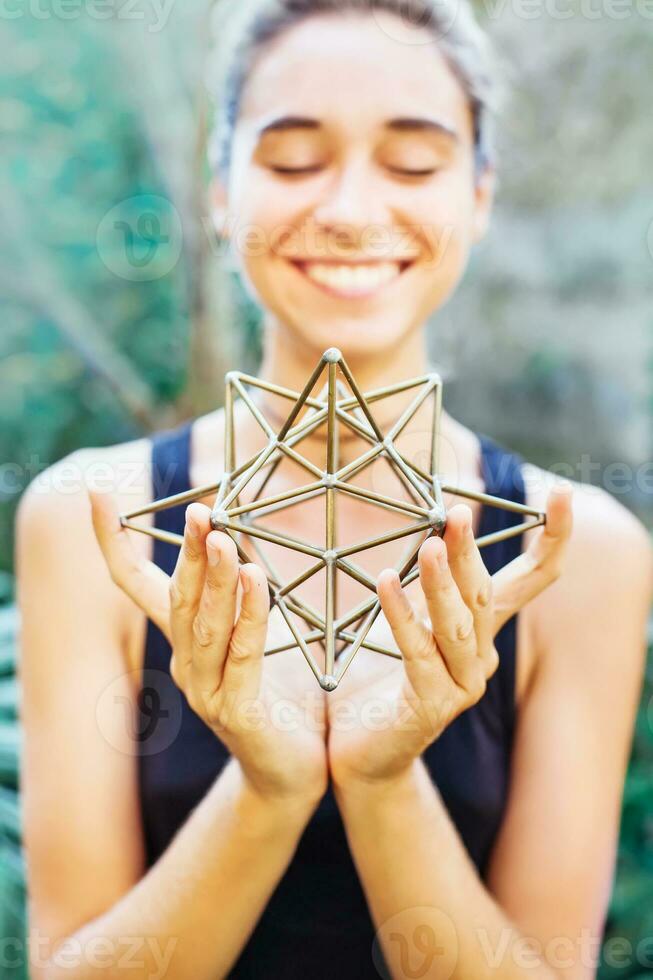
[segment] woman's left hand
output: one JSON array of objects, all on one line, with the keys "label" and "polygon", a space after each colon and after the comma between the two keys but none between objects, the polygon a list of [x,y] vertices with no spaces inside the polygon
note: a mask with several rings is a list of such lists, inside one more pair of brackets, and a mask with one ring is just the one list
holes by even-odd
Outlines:
[{"label": "woman's left hand", "polygon": [[338,689],[328,696],[330,771],[336,787],[353,781],[378,782],[400,776],[459,714],[480,700],[500,660],[493,640],[506,621],[559,577],[572,525],[572,487],[565,480],[551,490],[547,500],[546,525],[536,530],[527,550],[490,577],[473,536],[471,508],[461,503],[450,509],[444,538],[429,537],[419,550],[419,581],[426,615],[421,615],[407,596],[394,569],[385,569],[377,580],[379,600],[403,660],[389,662],[382,655],[361,650],[356,657],[386,661],[372,678],[367,671],[359,671],[356,682],[355,659]]}]

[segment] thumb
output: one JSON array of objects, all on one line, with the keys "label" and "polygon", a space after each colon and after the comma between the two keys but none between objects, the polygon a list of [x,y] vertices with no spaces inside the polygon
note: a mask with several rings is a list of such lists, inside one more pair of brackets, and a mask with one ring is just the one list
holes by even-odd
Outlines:
[{"label": "thumb", "polygon": [[87,488],[91,506],[92,521],[95,535],[113,581],[120,588],[136,603],[165,635],[170,641],[170,626],[169,577],[156,565],[143,556],[130,539],[128,530],[121,525],[119,513],[115,499],[112,494]]}]

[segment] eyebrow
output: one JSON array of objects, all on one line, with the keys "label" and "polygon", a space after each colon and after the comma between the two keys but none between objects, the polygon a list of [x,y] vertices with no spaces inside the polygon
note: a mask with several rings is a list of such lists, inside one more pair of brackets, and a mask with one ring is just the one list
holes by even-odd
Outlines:
[{"label": "eyebrow", "polygon": [[[408,132],[412,131],[433,132],[445,135],[459,143],[459,136],[455,129],[436,119],[428,117],[398,117],[386,121],[384,127],[396,132]],[[298,129],[318,130],[322,128],[322,124],[317,119],[309,117],[286,115],[273,120],[259,130],[259,137],[271,132],[277,132]]]}]

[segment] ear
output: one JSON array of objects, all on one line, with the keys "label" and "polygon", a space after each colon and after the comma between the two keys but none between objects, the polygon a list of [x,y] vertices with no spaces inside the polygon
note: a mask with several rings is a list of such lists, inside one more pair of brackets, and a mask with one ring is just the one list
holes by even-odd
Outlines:
[{"label": "ear", "polygon": [[475,189],[475,203],[472,238],[475,243],[481,240],[486,234],[488,227],[493,204],[496,186],[496,171],[492,166],[486,165],[478,177]]},{"label": "ear", "polygon": [[222,181],[217,175],[213,175],[210,180],[209,185],[209,202],[211,218],[214,229],[219,238],[225,239],[229,237],[227,191]]}]

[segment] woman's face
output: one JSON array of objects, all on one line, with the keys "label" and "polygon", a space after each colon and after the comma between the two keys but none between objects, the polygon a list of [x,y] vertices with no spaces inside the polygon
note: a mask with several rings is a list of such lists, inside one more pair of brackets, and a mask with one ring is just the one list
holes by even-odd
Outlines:
[{"label": "woman's face", "polygon": [[471,245],[485,230],[491,198],[492,176],[488,171],[476,187],[474,177],[473,118],[465,94],[432,40],[419,29],[412,30],[417,44],[397,41],[390,14],[313,17],[280,35],[259,57],[244,89],[234,140],[229,188],[214,187],[216,202],[226,207],[233,252],[247,284],[267,312],[315,356],[334,344],[350,359],[389,350],[423,325],[428,315],[444,303],[463,274]]}]

